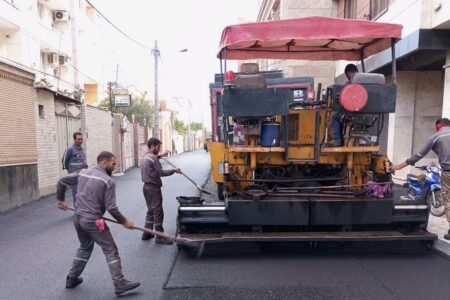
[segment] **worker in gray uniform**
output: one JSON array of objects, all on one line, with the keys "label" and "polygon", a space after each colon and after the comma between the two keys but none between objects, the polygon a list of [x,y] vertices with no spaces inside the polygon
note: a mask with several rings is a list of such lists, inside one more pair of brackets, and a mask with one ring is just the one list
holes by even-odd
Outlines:
[{"label": "worker in gray uniform", "polygon": [[[83,169],[87,168],[86,157],[84,150],[81,146],[83,142],[83,136],[81,132],[74,132],[73,137],[74,143],[65,150],[64,154],[62,159],[63,169],[67,169],[69,174],[71,173],[78,172]],[[77,186],[71,186],[74,206],[76,199],[76,194]]]},{"label": "worker in gray uniform", "polygon": [[138,287],[140,283],[126,280],[122,272],[121,260],[119,255],[118,250],[111,233],[103,218],[103,214],[107,211],[121,224],[127,228],[132,228],[134,225],[132,221],[124,217],[119,210],[116,203],[115,183],[111,176],[116,164],[116,157],[110,152],[104,151],[99,154],[97,158],[97,166],[67,175],[59,179],[57,186],[57,191],[58,207],[63,210],[67,210],[68,206],[65,202],[65,193],[67,185],[78,184],[77,195],[78,198],[75,204],[75,208],[74,223],[80,244],[74,259],[72,267],[66,279],[66,288],[74,288],[83,281],[80,276],[84,269],[90,257],[94,247],[94,243],[97,243],[102,249],[107,261],[114,285],[116,294],[119,295],[127,291]]},{"label": "worker in gray uniform", "polygon": [[[161,176],[169,176],[175,173],[179,173],[182,171],[179,168],[167,170],[163,170],[159,160],[160,157],[167,156],[167,151],[159,155],[161,144],[161,140],[154,138],[150,138],[147,143],[148,151],[143,156],[140,164],[142,180],[144,183],[143,188],[143,192],[148,210],[147,211],[145,225],[146,228],[153,229],[160,232],[164,232],[163,223],[164,214],[162,204],[163,199],[161,191],[162,183]],[[173,242],[162,237],[156,237],[155,243],[164,244],[172,244]],[[153,238],[154,236],[145,232],[142,236],[142,240],[147,240]]]},{"label": "worker in gray uniform", "polygon": [[[441,165],[441,177],[442,197],[447,220],[450,225],[450,120],[447,118],[441,118],[436,121],[436,133],[430,136],[422,146],[418,152],[404,162],[391,167],[391,171],[394,172],[403,168],[409,165],[413,165],[421,159],[431,150],[438,156],[440,167]],[[444,236],[445,239],[450,240],[450,230]]]}]

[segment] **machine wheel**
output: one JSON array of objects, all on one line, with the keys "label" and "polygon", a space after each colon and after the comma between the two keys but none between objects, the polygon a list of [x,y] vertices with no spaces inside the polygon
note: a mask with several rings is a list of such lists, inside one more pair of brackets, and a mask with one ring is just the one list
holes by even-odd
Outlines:
[{"label": "machine wheel", "polygon": [[223,183],[217,183],[217,195],[219,199],[219,200],[224,201],[224,196],[223,191],[224,193],[224,188]]},{"label": "machine wheel", "polygon": [[[430,211],[433,216],[439,217],[443,215],[444,215],[445,211],[443,204],[441,190],[437,190],[435,191],[430,192],[427,198],[427,202],[430,206]],[[433,202],[433,194],[434,192],[435,202]]]}]

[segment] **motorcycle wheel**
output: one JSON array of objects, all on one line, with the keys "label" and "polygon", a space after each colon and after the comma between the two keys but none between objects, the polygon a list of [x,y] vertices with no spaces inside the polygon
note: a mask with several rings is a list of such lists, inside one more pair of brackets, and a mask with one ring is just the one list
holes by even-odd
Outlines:
[{"label": "motorcycle wheel", "polygon": [[[433,216],[439,217],[443,215],[444,215],[445,211],[443,204],[441,191],[440,190],[436,190],[429,193],[427,200],[427,201],[430,206],[430,211]],[[432,194],[433,192],[436,200],[435,205],[433,202],[433,196]]]}]

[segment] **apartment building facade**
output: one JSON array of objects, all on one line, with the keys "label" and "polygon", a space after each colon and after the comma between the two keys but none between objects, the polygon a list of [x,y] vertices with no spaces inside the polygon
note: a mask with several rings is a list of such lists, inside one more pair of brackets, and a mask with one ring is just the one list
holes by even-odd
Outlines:
[{"label": "apartment building facade", "polygon": [[[365,19],[403,25],[402,38],[396,45],[398,91],[397,96],[396,113],[391,114],[385,119],[384,138],[384,150],[393,162],[400,163],[417,151],[423,141],[435,131],[434,122],[441,117],[450,117],[450,39],[450,1],[434,0],[315,0],[262,0],[257,21],[315,16]],[[262,61],[275,69],[281,69],[290,76],[315,76],[315,81],[327,84],[344,81],[343,70],[347,62],[337,62],[332,66],[319,63],[289,62],[285,61],[280,63]],[[390,49],[369,58],[365,61],[366,72],[383,73],[389,82],[391,75]],[[397,177],[403,177],[414,169],[406,168],[398,172]],[[437,158],[431,153],[423,159],[423,164]],[[329,70],[313,70],[317,68]]]},{"label": "apartment building facade", "polygon": [[[77,131],[87,131],[86,123],[82,116],[84,102],[98,103],[98,87],[101,76],[101,61],[93,67],[91,55],[101,56],[101,51],[93,49],[100,48],[101,27],[93,10],[85,1],[73,0],[1,0],[0,5],[0,61],[2,73],[0,95],[0,117],[6,127],[1,130],[0,137],[4,151],[0,151],[0,181],[10,183],[0,190],[0,212],[17,206],[54,192],[56,179],[63,174],[60,161],[64,149],[72,143],[72,132]],[[24,158],[23,149],[34,153]],[[88,57],[79,57],[87,53],[93,53]],[[22,189],[30,192],[23,196]],[[21,172],[30,176],[17,176]]]}]

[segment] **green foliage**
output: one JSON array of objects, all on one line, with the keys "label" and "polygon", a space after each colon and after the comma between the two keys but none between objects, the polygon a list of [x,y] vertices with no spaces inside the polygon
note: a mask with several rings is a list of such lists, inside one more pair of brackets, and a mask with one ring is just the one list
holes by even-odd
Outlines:
[{"label": "green foliage", "polygon": [[202,130],[203,126],[203,124],[199,122],[191,122],[190,129],[191,131],[195,131]]},{"label": "green foliage", "polygon": [[[135,122],[140,124],[144,124],[144,119],[147,125],[152,126],[153,113],[154,113],[153,105],[150,102],[146,97],[147,93],[146,92],[142,95],[132,95],[131,107],[112,107],[112,112],[117,113],[122,113],[127,117],[130,122],[133,114],[135,118]],[[100,107],[107,108],[111,110],[109,96],[101,102]]]}]

